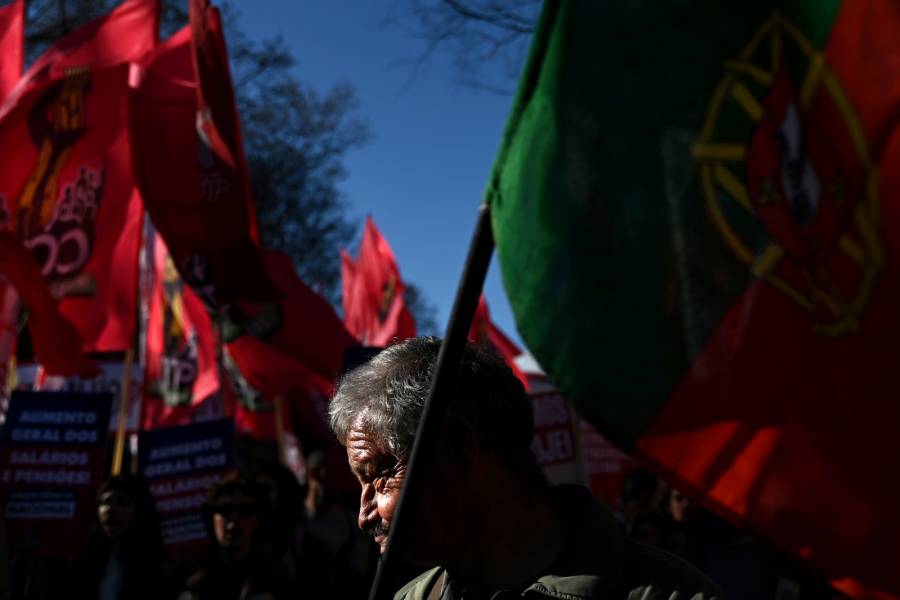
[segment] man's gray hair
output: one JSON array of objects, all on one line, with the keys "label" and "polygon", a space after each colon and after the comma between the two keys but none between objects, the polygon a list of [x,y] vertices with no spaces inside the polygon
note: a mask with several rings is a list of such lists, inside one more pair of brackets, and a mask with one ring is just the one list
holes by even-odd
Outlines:
[{"label": "man's gray hair", "polygon": [[[385,349],[369,361],[346,374],[339,383],[329,409],[331,426],[339,441],[343,444],[351,427],[360,426],[379,438],[391,454],[402,459],[408,458],[429,389],[441,342],[436,337],[410,339]],[[471,426],[481,447],[492,449],[502,455],[521,457],[525,452],[532,461],[530,450],[534,430],[532,406],[521,383],[506,364],[493,352],[486,348],[467,345],[452,385],[450,415],[458,417]]]}]

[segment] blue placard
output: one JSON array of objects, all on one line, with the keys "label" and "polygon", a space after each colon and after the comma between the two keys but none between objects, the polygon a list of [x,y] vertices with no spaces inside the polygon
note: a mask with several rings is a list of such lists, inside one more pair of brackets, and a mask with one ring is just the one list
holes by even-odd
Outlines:
[{"label": "blue placard", "polygon": [[0,445],[15,446],[74,446],[101,447],[105,444],[111,404],[113,399],[111,394],[99,393],[13,391],[4,425],[0,434]]}]

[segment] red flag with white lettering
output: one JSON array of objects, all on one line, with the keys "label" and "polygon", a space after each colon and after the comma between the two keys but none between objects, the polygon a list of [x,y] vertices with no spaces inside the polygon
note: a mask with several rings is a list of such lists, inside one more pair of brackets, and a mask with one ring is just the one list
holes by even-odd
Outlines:
[{"label": "red flag with white lettering", "polygon": [[34,258],[16,237],[10,232],[0,231],[0,281],[14,289],[29,312],[28,324],[36,357],[47,373],[68,376],[78,375],[91,376],[98,372],[97,366],[82,352],[82,341],[76,329],[58,313],[56,304],[49,292]]},{"label": "red flag with white lettering", "polygon": [[141,211],[133,182],[125,114],[129,69],[128,62],[140,58],[156,44],[159,0],[128,0],[104,17],[97,19],[59,40],[34,62],[0,109],[0,146],[17,150],[4,156],[4,168],[0,174],[0,198],[15,230],[36,258],[55,298],[60,299],[60,312],[78,328],[88,351],[119,351],[133,346],[135,320],[137,257]]},{"label": "red flag with white lettering", "polygon": [[201,300],[190,287],[184,284],[174,265],[165,243],[160,236],[153,234],[153,263],[146,336],[145,395],[143,405],[142,428],[168,427],[189,422],[192,408],[219,390],[219,380],[215,336],[211,320]]},{"label": "red flag with white lettering", "polygon": [[22,74],[24,47],[24,0],[16,0],[0,9],[0,104],[4,101],[19,80]]},{"label": "red flag with white lettering", "polygon": [[54,297],[60,300],[60,311],[77,327],[89,351],[117,351],[129,348],[134,340],[137,257],[141,209],[133,184],[124,111],[128,77],[128,64],[100,69],[78,69],[61,78],[45,80],[29,88],[0,122],[0,147],[17,149],[4,155],[4,167],[0,172],[0,197],[12,226],[37,260]]}]

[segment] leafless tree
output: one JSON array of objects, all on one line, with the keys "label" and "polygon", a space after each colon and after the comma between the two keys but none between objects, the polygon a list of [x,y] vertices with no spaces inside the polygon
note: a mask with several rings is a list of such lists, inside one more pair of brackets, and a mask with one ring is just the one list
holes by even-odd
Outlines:
[{"label": "leafless tree", "polygon": [[[424,66],[440,51],[447,51],[452,58],[460,83],[501,94],[511,94],[525,58],[530,40],[538,19],[541,4],[540,0],[406,0],[395,6],[390,16],[391,21],[405,28],[424,41],[423,52],[413,60],[414,73]],[[501,78],[487,78],[482,69],[487,63],[500,66]]]}]

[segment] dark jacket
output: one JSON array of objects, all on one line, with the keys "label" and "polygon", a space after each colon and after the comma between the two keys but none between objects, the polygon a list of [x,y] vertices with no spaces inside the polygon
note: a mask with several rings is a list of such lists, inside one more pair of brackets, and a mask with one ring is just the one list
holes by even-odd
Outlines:
[{"label": "dark jacket", "polygon": [[[569,485],[556,487],[551,490],[556,508],[568,524],[568,534],[563,548],[553,564],[520,594],[527,598],[550,598],[570,600],[721,600],[723,596],[709,579],[688,563],[659,549],[627,538],[608,510],[584,488]],[[443,569],[437,568],[426,572],[408,584],[395,595],[395,600],[425,600],[430,597],[459,600],[461,596],[446,579]],[[442,586],[442,594],[429,596],[436,583]]]}]

